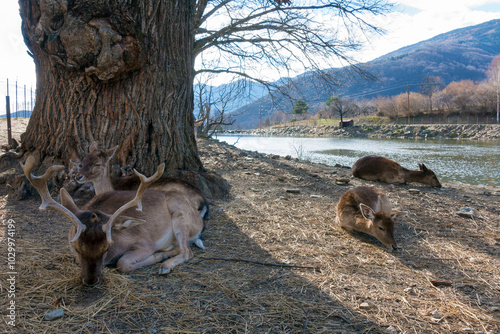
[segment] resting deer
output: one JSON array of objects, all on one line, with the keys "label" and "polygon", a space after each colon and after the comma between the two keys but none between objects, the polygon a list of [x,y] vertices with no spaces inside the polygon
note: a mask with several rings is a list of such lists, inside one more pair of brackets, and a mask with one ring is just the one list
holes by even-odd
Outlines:
[{"label": "resting deer", "polygon": [[352,176],[367,180],[378,181],[397,184],[411,182],[417,182],[440,188],[441,184],[438,180],[434,172],[426,167],[424,164],[419,164],[420,170],[410,170],[403,167],[395,161],[381,156],[372,155],[368,155],[357,160],[352,167]]},{"label": "resting deer", "polygon": [[164,164],[160,165],[154,175],[148,178],[134,170],[141,181],[138,191],[113,191],[97,195],[80,210],[63,187],[60,192],[61,204],[57,202],[51,197],[46,184],[53,173],[64,168],[64,166],[51,166],[44,175],[37,177],[30,173],[36,161],[32,155],[21,166],[26,176],[42,198],[41,211],[51,209],[66,216],[73,224],[69,232],[69,244],[81,268],[81,277],[84,284],[91,286],[99,282],[101,275],[101,266],[115,264],[120,272],[128,272],[166,260],[161,265],[159,273],[163,275],[168,273],[176,266],[190,259],[193,255],[188,243],[193,242],[203,249],[203,244],[199,238],[204,226],[203,221],[197,210],[193,210],[185,194],[174,191],[151,190],[147,188],[163,174]]},{"label": "resting deer", "polygon": [[[76,177],[78,183],[92,182],[97,196],[110,191],[119,190],[133,190],[137,189],[140,179],[136,175],[113,178],[110,173],[110,163],[116,153],[118,146],[108,150],[103,150],[99,149],[97,143],[93,142],[89,148],[89,153],[83,159]],[[200,190],[192,185],[181,180],[173,179],[162,179],[152,184],[150,189],[158,189],[166,191],[176,190],[186,194],[193,206],[200,211],[202,218],[208,217],[208,202]]]},{"label": "resting deer", "polygon": [[373,187],[359,186],[349,190],[342,195],[337,206],[337,222],[345,229],[349,231],[357,231],[366,233],[375,237],[385,245],[391,251],[397,249],[397,245],[394,235],[394,223],[401,219],[404,213],[398,212],[392,212],[392,206],[387,196],[381,191]]}]

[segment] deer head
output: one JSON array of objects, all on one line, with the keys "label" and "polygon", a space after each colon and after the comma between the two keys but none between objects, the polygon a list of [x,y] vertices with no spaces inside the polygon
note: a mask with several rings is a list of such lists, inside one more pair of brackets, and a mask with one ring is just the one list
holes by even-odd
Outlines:
[{"label": "deer head", "polygon": [[376,212],[370,207],[362,203],[360,203],[359,207],[363,217],[371,222],[369,229],[370,234],[374,236],[384,244],[390,250],[397,250],[397,244],[394,235],[394,223],[400,219],[401,219],[404,214],[400,212],[395,212],[388,214],[382,211]]},{"label": "deer head", "polygon": [[[107,252],[113,243],[112,236],[112,229],[128,227],[145,222],[139,219],[122,216],[123,212],[136,206],[142,212],[142,198],[147,188],[163,174],[165,165],[161,164],[154,175],[148,178],[134,170],[137,176],[141,179],[141,183],[134,198],[123,205],[111,215],[107,214],[100,210],[90,211],[83,211],[78,208],[71,197],[65,189],[60,189],[61,204],[57,203],[51,196],[47,187],[47,181],[53,173],[64,168],[64,166],[50,166],[42,176],[34,176],[31,171],[35,163],[35,158],[31,155],[21,167],[30,183],[35,187],[42,199],[42,203],[38,209],[42,210],[51,209],[66,216],[73,224],[69,234],[70,247],[77,253],[77,261],[81,267],[81,277],[84,284],[91,286],[99,282],[101,274],[101,267]],[[119,193],[113,193],[109,195],[118,197]]]},{"label": "deer head", "polygon": [[434,172],[430,169],[429,169],[422,163],[423,164],[419,164],[419,168],[423,175],[422,177],[425,182],[421,182],[423,183],[431,185],[432,187],[436,187],[441,188],[442,186]]},{"label": "deer head", "polygon": [[77,182],[83,184],[81,183],[89,182],[100,181],[104,178],[108,178],[109,165],[109,161],[113,158],[118,148],[118,145],[113,148],[104,151],[98,149],[97,142],[93,142],[89,148],[89,154],[83,159],[76,177]]}]

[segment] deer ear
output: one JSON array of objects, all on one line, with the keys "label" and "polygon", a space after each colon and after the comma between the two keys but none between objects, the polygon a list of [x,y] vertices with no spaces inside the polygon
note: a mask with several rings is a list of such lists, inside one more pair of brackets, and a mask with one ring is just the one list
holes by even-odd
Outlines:
[{"label": "deer ear", "polygon": [[108,161],[112,159],[115,155],[115,154],[118,149],[119,145],[116,145],[116,146],[104,152],[107,157],[108,157],[107,159]]},{"label": "deer ear", "polygon": [[124,216],[120,216],[113,225],[113,229],[117,230],[121,230],[127,228],[140,225],[145,223],[146,221],[145,220]]},{"label": "deer ear", "polygon": [[420,166],[419,167],[421,171],[426,172],[428,169],[423,163],[418,165]]},{"label": "deer ear", "polygon": [[91,153],[97,150],[98,150],[98,144],[95,140],[94,142],[92,142],[89,148],[89,153]]},{"label": "deer ear", "polygon": [[360,206],[360,210],[364,218],[369,220],[373,220],[375,216],[374,213],[373,209],[366,205],[362,203],[360,203],[359,208]]},{"label": "deer ear", "polygon": [[391,219],[395,222],[397,222],[401,220],[406,215],[405,212],[395,211],[391,213]]},{"label": "deer ear", "polygon": [[77,215],[81,212],[74,202],[72,198],[67,191],[63,188],[61,188],[60,191],[60,198],[61,204],[74,214],[75,216]]}]

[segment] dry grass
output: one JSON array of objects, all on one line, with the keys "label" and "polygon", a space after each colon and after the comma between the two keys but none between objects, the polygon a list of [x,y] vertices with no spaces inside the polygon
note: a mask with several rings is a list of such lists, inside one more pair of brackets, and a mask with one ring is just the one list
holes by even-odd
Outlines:
[{"label": "dry grass", "polygon": [[[29,118],[18,118],[11,118],[11,135],[16,141],[20,142],[20,135],[24,132],[27,125],[29,121]],[[6,145],[8,141],[8,135],[7,118],[0,118],[0,145]]]},{"label": "dry grass", "polygon": [[[148,267],[130,274],[121,274],[105,268],[104,282],[95,288],[83,287],[79,279],[79,268],[74,263],[67,246],[66,233],[71,223],[53,212],[39,213],[37,199],[18,202],[1,197],[0,210],[4,222],[10,218],[16,221],[16,329],[4,324],[0,325],[0,332],[13,333],[359,333],[498,333],[500,329],[500,226],[499,189],[445,184],[444,190],[435,190],[428,187],[377,185],[388,193],[395,206],[408,212],[407,217],[396,228],[396,238],[402,250],[390,254],[376,239],[360,234],[349,234],[334,224],[336,202],[347,187],[334,184],[336,178],[348,176],[350,170],[290,160],[276,159],[238,150],[223,144],[201,140],[199,144],[201,155],[206,167],[223,175],[232,185],[231,199],[212,202],[211,216],[204,234],[206,250],[193,249],[195,257],[165,277],[157,277],[158,266]],[[319,268],[286,268],[253,263],[207,258],[227,258],[315,267]],[[463,206],[473,206],[480,217],[474,220],[460,217],[455,213]],[[64,308],[65,317],[52,321],[43,321],[45,314],[57,308]],[[6,253],[5,225],[2,229],[0,262],[5,272]],[[9,302],[3,277],[0,307],[4,315]],[[352,180],[351,185],[374,184],[366,181]],[[286,193],[289,188],[301,189],[299,194]],[[409,194],[409,188],[420,188],[419,194]]]}]

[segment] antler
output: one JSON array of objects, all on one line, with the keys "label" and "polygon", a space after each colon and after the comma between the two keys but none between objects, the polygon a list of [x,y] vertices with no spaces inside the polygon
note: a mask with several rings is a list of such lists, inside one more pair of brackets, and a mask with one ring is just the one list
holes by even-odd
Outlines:
[{"label": "antler", "polygon": [[71,241],[72,242],[76,241],[82,232],[85,230],[86,226],[70,211],[62,205],[56,202],[51,196],[48,190],[47,184],[47,180],[51,177],[54,172],[64,169],[65,167],[61,165],[56,165],[49,167],[45,173],[41,176],[34,176],[31,171],[35,164],[35,159],[31,154],[23,165],[22,161],[20,164],[27,178],[37,191],[42,198],[42,202],[38,209],[45,212],[48,208],[64,215],[73,222],[77,230],[75,236]]},{"label": "antler", "polygon": [[112,227],[114,222],[118,216],[127,210],[137,205],[137,211],[142,211],[142,198],[147,188],[154,182],[161,177],[164,171],[165,165],[163,162],[162,164],[158,166],[156,173],[152,176],[148,178],[134,169],[134,173],[141,179],[141,183],[133,200],[125,204],[116,211],[105,225],[103,225],[103,229],[106,233],[107,239],[109,243],[112,243],[111,232]]}]

